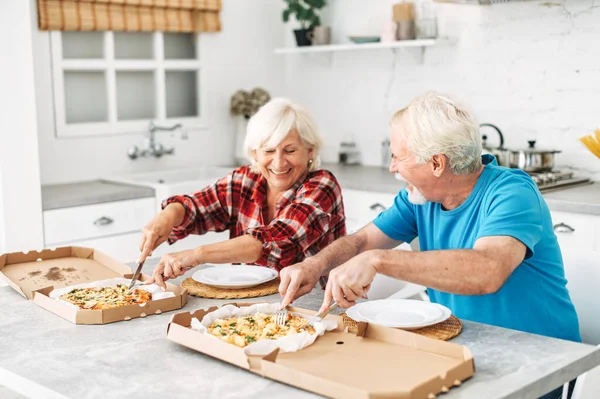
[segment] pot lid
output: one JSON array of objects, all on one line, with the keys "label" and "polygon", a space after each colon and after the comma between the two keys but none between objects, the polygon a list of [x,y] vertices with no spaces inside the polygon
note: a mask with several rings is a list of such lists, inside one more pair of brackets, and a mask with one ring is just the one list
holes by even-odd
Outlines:
[{"label": "pot lid", "polygon": [[507,150],[514,152],[535,153],[560,153],[561,151],[562,150],[548,149],[544,149],[536,148],[535,145],[536,141],[534,140],[527,141],[528,145],[530,145],[526,148],[510,149]]}]

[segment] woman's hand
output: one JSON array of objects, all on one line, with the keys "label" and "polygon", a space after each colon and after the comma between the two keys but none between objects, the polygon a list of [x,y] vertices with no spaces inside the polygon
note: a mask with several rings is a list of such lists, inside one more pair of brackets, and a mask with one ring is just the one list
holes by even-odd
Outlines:
[{"label": "woman's hand", "polygon": [[180,224],[185,211],[182,205],[178,203],[171,203],[155,216],[142,230],[142,239],[140,243],[140,251],[141,253],[138,262],[144,261],[147,257],[151,255],[154,249],[167,240],[172,228]]},{"label": "woman's hand", "polygon": [[164,290],[166,290],[166,286],[165,282],[170,279],[173,279],[182,275],[189,270],[201,263],[199,252],[199,248],[168,254],[163,255],[159,263],[154,270],[151,278],[145,284],[149,284],[155,283]]}]

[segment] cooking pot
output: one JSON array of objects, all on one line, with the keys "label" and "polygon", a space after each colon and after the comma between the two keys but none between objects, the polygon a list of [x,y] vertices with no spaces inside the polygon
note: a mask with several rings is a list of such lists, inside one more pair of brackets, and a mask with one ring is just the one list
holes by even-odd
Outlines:
[{"label": "cooking pot", "polygon": [[529,147],[521,150],[507,150],[509,153],[509,166],[513,168],[518,168],[527,172],[549,172],[554,168],[555,164],[554,154],[561,152],[560,150],[543,150],[535,148],[535,140],[531,141],[528,141]]}]

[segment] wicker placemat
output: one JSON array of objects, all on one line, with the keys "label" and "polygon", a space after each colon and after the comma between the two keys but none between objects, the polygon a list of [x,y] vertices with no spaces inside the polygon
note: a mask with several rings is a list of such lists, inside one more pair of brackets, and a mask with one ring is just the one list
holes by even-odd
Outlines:
[{"label": "wicker placemat", "polygon": [[186,278],[180,285],[187,290],[190,295],[192,295],[206,298],[225,299],[233,299],[250,298],[271,295],[277,293],[280,281],[278,278],[274,280],[253,287],[238,289],[228,289],[212,287],[198,282],[190,278]]},{"label": "wicker placemat", "polygon": [[[430,338],[441,340],[448,340],[460,334],[462,330],[462,324],[459,319],[454,316],[452,316],[444,321],[427,327],[409,331],[411,332],[426,336]],[[348,331],[354,333],[357,331],[358,322],[357,322],[346,315],[346,313],[341,313],[345,326],[348,327]]]}]

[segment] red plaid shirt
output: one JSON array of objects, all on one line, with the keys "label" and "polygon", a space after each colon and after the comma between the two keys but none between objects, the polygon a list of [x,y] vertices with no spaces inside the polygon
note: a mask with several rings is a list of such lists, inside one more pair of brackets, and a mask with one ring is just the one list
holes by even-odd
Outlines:
[{"label": "red plaid shirt", "polygon": [[278,270],[301,261],[307,257],[314,255],[338,238],[346,234],[345,218],[341,190],[336,179],[329,171],[321,170],[310,172],[304,181],[299,181],[283,193],[277,204],[274,219],[267,225],[267,180],[260,174],[251,172],[247,166],[243,166],[211,185],[192,195],[170,197],[162,203],[163,208],[170,203],[175,202],[181,203],[185,209],[185,216],[181,225],[173,229],[169,237],[170,244],[191,234],[203,234],[209,231],[230,231],[230,238],[248,234],[263,243],[262,250],[255,264],[270,267]]}]

